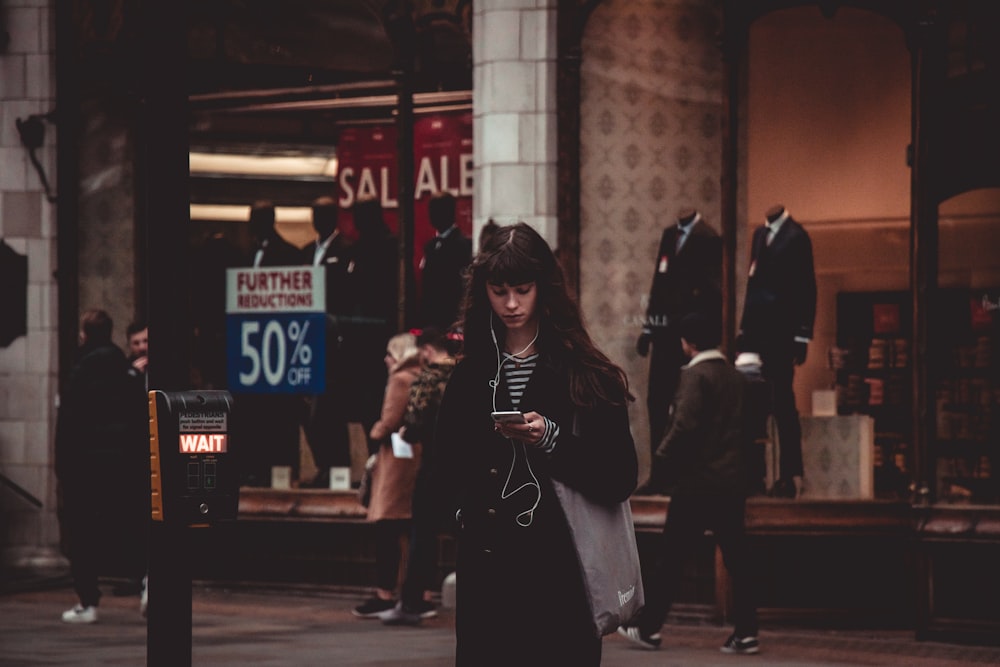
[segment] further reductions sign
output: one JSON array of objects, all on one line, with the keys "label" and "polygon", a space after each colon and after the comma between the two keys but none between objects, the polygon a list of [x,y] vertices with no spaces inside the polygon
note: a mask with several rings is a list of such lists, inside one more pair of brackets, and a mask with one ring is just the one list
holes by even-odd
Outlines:
[{"label": "further reductions sign", "polygon": [[[419,277],[419,266],[423,256],[423,245],[436,233],[429,223],[427,203],[436,191],[449,191],[456,199],[456,223],[463,234],[470,238],[472,233],[473,156],[472,143],[472,116],[469,111],[455,114],[437,114],[418,117],[414,124],[414,266]],[[339,219],[342,233],[352,238],[356,237],[351,209],[359,197],[376,197],[381,203],[387,225],[395,234],[399,233],[398,166],[397,131],[395,125],[359,125],[342,129],[337,148],[341,215]]]},{"label": "further reductions sign", "polygon": [[237,268],[227,270],[226,308],[228,388],[234,393],[280,393],[317,394],[325,392],[325,282],[322,267],[302,266]]}]

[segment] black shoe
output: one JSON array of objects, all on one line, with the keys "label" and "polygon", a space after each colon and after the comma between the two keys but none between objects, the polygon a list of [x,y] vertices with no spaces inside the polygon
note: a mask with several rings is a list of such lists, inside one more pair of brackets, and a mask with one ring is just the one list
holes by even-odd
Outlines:
[{"label": "black shoe", "polygon": [[395,626],[400,625],[416,626],[420,624],[422,620],[436,617],[439,614],[433,602],[422,600],[412,605],[405,604],[401,602],[392,609],[379,615],[383,624]]},{"label": "black shoe", "polygon": [[371,597],[362,604],[354,608],[351,612],[356,616],[362,618],[381,618],[384,613],[392,611],[396,606],[396,600],[386,600],[376,597]]},{"label": "black shoe", "polygon": [[659,649],[661,642],[661,637],[660,633],[656,633],[649,635],[644,634],[637,626],[620,626],[617,631],[619,635],[624,637],[631,642],[636,645],[647,650],[655,650]]},{"label": "black shoe", "polygon": [[755,654],[759,653],[759,643],[756,636],[742,637],[738,637],[734,632],[720,648],[721,652],[729,654]]},{"label": "black shoe", "polygon": [[406,605],[405,609],[413,613],[415,613],[422,619],[427,619],[436,617],[438,613],[435,605],[432,601],[422,600],[412,605]]},{"label": "black shoe", "polygon": [[416,626],[420,624],[422,619],[418,612],[410,608],[404,607],[401,602],[392,609],[380,615],[383,624],[391,626]]}]

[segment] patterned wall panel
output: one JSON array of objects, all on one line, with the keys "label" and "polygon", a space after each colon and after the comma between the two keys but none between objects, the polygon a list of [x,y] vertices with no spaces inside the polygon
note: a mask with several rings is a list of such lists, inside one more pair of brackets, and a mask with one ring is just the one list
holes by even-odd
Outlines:
[{"label": "patterned wall panel", "polygon": [[584,35],[581,86],[581,305],[589,328],[598,345],[626,370],[637,400],[632,409],[633,430],[644,468],[648,463],[648,419],[645,401],[649,361],[635,353],[635,342],[641,329],[661,231],[675,220],[680,208],[695,207],[718,230],[720,215],[722,63],[718,47],[718,3],[710,0],[631,0],[604,2],[593,12]]}]

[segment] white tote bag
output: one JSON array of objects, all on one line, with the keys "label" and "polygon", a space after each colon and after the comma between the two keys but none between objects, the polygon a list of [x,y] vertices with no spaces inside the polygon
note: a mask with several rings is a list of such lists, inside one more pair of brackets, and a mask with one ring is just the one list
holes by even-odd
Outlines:
[{"label": "white tote bag", "polygon": [[556,494],[563,509],[576,550],[597,637],[615,632],[618,627],[629,622],[644,604],[644,596],[639,558],[636,544],[633,519],[628,500],[610,505],[595,502],[565,484],[553,479]]}]

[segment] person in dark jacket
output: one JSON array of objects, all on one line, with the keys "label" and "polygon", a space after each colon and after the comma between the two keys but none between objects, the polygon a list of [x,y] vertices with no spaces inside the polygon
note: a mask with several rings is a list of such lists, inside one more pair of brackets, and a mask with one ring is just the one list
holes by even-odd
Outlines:
[{"label": "person in dark jacket", "polygon": [[[627,499],[637,484],[638,464],[626,406],[632,398],[624,372],[597,349],[582,324],[578,306],[568,294],[563,273],[546,241],[526,223],[498,227],[473,260],[461,318],[465,350],[445,389],[434,434],[436,487],[445,491],[443,513],[455,518],[457,535],[456,666],[489,667],[569,665],[595,667],[601,662],[602,640],[595,632],[578,560],[564,513],[553,488],[555,478],[597,502],[614,503]],[[519,410],[525,419],[520,423],[495,422],[492,412]]]},{"label": "person in dark jacket", "polygon": [[420,352],[422,367],[420,374],[411,388],[400,436],[408,442],[421,444],[422,453],[413,493],[412,522],[408,547],[406,573],[401,589],[400,602],[395,608],[381,616],[383,623],[390,625],[417,625],[425,618],[431,618],[437,614],[432,599],[432,592],[436,588],[437,540],[441,523],[434,504],[435,496],[431,485],[434,454],[433,450],[434,430],[442,396],[456,364],[452,351],[454,345],[450,333],[432,326],[419,331],[416,342]]},{"label": "person in dark jacket", "polygon": [[123,484],[122,473],[134,468],[143,460],[148,475],[148,446],[141,448],[146,420],[139,418],[143,397],[135,391],[135,385],[129,374],[129,364],[123,351],[111,341],[113,321],[105,311],[96,309],[83,312],[80,322],[80,347],[78,360],[60,397],[55,436],[55,469],[59,493],[59,517],[63,543],[69,559],[74,589],[80,602],[62,614],[63,622],[78,624],[96,622],[101,592],[98,585],[98,577],[108,545],[107,537],[123,527],[121,507],[136,504],[140,499],[129,497],[130,484]]},{"label": "person in dark jacket", "polygon": [[683,349],[691,361],[683,369],[670,414],[671,421],[668,432],[658,446],[654,464],[663,467],[660,473],[670,495],[670,505],[658,550],[656,567],[648,581],[644,581],[646,604],[632,623],[619,629],[619,633],[643,648],[656,649],[661,643],[660,630],[668,615],[687,560],[710,528],[718,542],[733,586],[734,612],[734,632],[721,648],[722,652],[751,654],[759,651],[756,607],[753,598],[744,522],[747,481],[744,432],[746,428],[744,406],[747,390],[745,376],[734,368],[717,348],[721,339],[718,330],[708,318],[696,313],[682,318],[679,328]]}]

